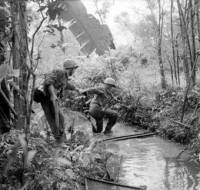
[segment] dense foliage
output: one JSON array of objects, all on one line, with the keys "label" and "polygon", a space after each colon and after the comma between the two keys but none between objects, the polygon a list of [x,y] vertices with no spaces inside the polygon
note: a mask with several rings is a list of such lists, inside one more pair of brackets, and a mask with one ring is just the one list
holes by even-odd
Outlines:
[{"label": "dense foliage", "polygon": [[[63,144],[56,145],[47,126],[41,107],[33,103],[34,88],[40,86],[44,79],[44,74],[55,68],[62,68],[62,63],[66,58],[70,58],[77,62],[79,66],[71,80],[80,89],[101,85],[102,81],[107,77],[115,78],[118,87],[113,93],[121,100],[117,104],[113,103],[112,108],[118,111],[121,121],[156,132],[164,137],[183,144],[190,144],[197,159],[200,152],[199,127],[199,86],[194,84],[199,83],[198,72],[198,61],[200,36],[199,7],[200,3],[196,0],[173,1],[169,2],[164,7],[164,0],[155,1],[151,0],[144,0],[147,10],[138,23],[133,23],[128,13],[121,13],[114,20],[135,38],[130,47],[125,46],[115,47],[111,33],[105,24],[112,5],[104,2],[100,10],[98,1],[94,1],[100,21],[88,13],[81,1],[60,0],[46,1],[5,0],[0,2],[0,83],[9,88],[6,99],[0,87],[0,93],[5,101],[3,105],[11,111],[9,121],[0,123],[9,123],[9,127],[4,130],[0,130],[0,141],[0,189],[77,189],[84,184],[84,176],[93,176],[110,180],[116,180],[108,170],[107,164],[111,157],[118,157],[105,151],[105,147],[98,145],[88,137],[88,132],[74,131],[74,121],[77,116],[71,116],[69,112],[65,112],[66,122],[68,138]],[[60,103],[63,109],[67,107],[83,113],[87,107],[85,97],[77,97],[77,93],[67,91]],[[0,113],[5,118],[1,108]],[[83,129],[85,122],[81,122]]]}]

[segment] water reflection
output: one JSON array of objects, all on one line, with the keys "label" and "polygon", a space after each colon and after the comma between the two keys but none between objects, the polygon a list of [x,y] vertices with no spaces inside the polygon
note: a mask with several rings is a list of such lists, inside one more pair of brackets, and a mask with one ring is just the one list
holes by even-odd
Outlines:
[{"label": "water reflection", "polygon": [[170,142],[164,140],[158,137],[149,137],[151,138],[139,139],[134,139],[126,141],[122,141],[113,143],[113,142],[107,145],[108,149],[112,149],[112,147],[115,147],[114,150],[123,155],[123,159],[121,167],[120,176],[120,182],[129,185],[138,186],[143,185],[147,185],[148,190],[200,190],[200,173],[199,169],[200,167],[193,163],[185,161],[179,161],[175,159],[178,153],[181,151],[182,147]]}]

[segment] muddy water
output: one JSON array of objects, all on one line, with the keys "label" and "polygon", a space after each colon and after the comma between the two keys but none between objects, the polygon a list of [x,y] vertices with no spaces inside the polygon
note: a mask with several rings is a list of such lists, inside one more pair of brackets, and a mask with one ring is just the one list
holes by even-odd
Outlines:
[{"label": "muddy water", "polygon": [[[168,141],[162,139],[158,137],[149,137],[142,139],[134,139],[116,142],[112,142],[107,144],[107,148],[123,156],[119,178],[119,182],[129,185],[138,186],[142,185],[146,185],[148,190],[200,190],[200,166],[194,163],[188,161],[188,155],[186,154],[179,160],[176,159],[177,154],[183,149],[183,147]],[[112,136],[116,136],[139,132],[142,131],[134,131],[132,127],[125,127],[119,124],[115,127],[114,132]]]}]

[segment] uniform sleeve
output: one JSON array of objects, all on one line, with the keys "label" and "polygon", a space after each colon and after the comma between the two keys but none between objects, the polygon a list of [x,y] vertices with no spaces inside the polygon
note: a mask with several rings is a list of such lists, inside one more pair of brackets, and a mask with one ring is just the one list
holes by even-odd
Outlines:
[{"label": "uniform sleeve", "polygon": [[113,93],[108,91],[107,93],[108,93],[112,100],[113,99],[115,101],[119,101],[117,99],[113,94]]},{"label": "uniform sleeve", "polygon": [[51,85],[53,85],[55,89],[58,89],[63,87],[64,86],[65,78],[65,73],[61,70],[54,70],[52,73],[48,74],[45,76],[44,87],[47,88]]},{"label": "uniform sleeve", "polygon": [[44,85],[45,86],[49,86],[54,84],[54,76],[53,78],[52,74],[48,74],[45,76]]},{"label": "uniform sleeve", "polygon": [[65,88],[65,90],[76,90],[76,87],[72,84],[68,82],[67,81]]}]

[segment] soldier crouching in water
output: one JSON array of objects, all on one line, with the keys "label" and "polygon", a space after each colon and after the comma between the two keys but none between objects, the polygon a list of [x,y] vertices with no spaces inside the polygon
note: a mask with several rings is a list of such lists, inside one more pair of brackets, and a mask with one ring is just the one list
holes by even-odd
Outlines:
[{"label": "soldier crouching in water", "polygon": [[62,142],[65,138],[64,116],[64,115],[59,107],[57,93],[63,92],[63,91],[68,89],[70,90],[74,90],[78,92],[80,91],[73,86],[73,85],[68,82],[70,76],[72,76],[76,68],[78,67],[76,63],[72,60],[66,60],[63,65],[64,69],[65,70],[53,70],[51,73],[47,74],[45,80],[43,84],[43,91],[36,89],[35,93],[34,94],[34,100],[39,103],[41,103],[41,105],[44,111],[46,118],[54,136],[57,142]]},{"label": "soldier crouching in water", "polygon": [[106,127],[104,131],[104,134],[106,134],[110,133],[112,128],[115,124],[117,120],[118,116],[118,114],[114,111],[109,108],[110,101],[114,100],[118,101],[117,100],[113,95],[111,92],[111,89],[116,87],[115,82],[115,80],[111,78],[106,78],[103,83],[103,87],[96,88],[92,88],[85,90],[82,91],[82,94],[94,94],[94,96],[90,103],[89,112],[89,114],[95,119],[97,128],[96,130],[93,126],[93,132],[96,133],[101,133],[103,129],[103,120],[104,118],[108,119],[108,122]]}]

